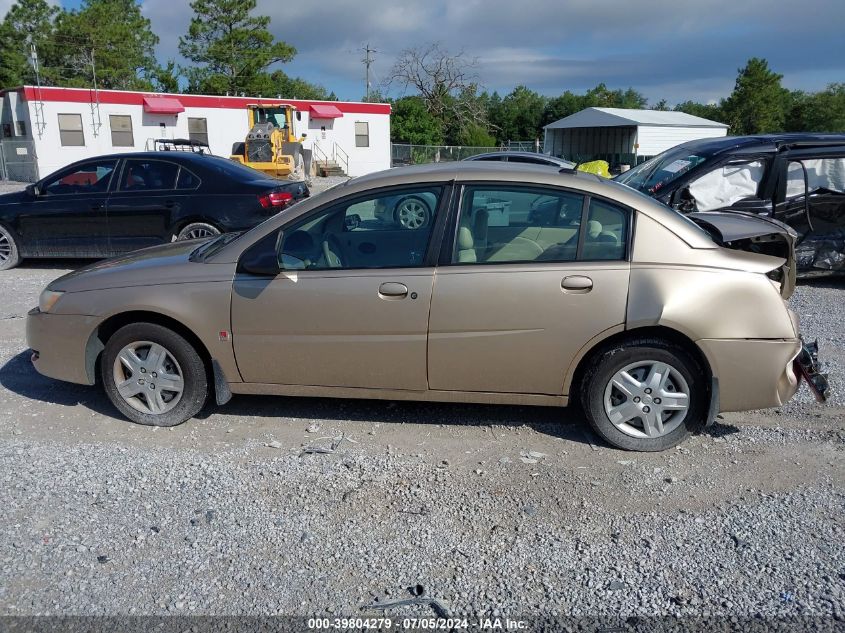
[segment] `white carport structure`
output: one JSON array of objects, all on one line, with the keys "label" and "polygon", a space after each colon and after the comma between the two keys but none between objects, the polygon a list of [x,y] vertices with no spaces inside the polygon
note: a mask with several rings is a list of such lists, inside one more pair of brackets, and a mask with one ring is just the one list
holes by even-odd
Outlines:
[{"label": "white carport structure", "polygon": [[594,160],[604,160],[612,165],[625,164],[635,165],[670,148],[685,142],[702,138],[721,137],[727,135],[728,125],[681,112],[667,111],[590,107],[545,126],[544,145],[545,153],[579,162]]}]

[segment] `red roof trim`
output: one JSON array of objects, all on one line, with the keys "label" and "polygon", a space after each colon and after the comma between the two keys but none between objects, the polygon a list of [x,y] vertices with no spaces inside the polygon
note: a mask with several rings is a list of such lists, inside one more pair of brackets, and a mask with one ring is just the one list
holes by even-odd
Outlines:
[{"label": "red roof trim", "polygon": [[313,118],[319,118],[328,119],[339,118],[343,116],[343,112],[334,105],[322,104],[311,104],[309,108]]},{"label": "red roof trim", "polygon": [[144,111],[149,113],[160,114],[176,114],[186,111],[179,99],[168,97],[144,97],[143,100]]},{"label": "red roof trim", "polygon": [[289,103],[302,110],[309,110],[311,105],[332,105],[345,114],[391,114],[391,104],[354,102],[335,102],[261,98],[253,97],[227,97],[203,95],[164,94],[123,91],[101,90],[97,93],[90,89],[45,87],[40,88],[40,96],[36,94],[39,89],[33,86],[23,86],[24,98],[29,101],[40,100],[51,102],[93,103],[98,99],[101,104],[135,105],[142,106],[145,98],[167,97],[179,100],[184,107],[236,109],[245,109],[248,104],[262,103],[275,104]]}]

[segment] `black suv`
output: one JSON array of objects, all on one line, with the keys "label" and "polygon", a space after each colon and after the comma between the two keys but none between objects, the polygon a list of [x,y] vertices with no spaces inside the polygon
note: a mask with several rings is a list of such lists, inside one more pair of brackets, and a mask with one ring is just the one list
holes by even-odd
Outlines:
[{"label": "black suv", "polygon": [[685,213],[722,211],[747,212],[771,216],[793,227],[799,235],[796,244],[797,266],[799,273],[845,271],[845,134],[800,134],[796,133],[703,139],[686,143],[668,150],[616,177],[617,181],[643,192]]}]

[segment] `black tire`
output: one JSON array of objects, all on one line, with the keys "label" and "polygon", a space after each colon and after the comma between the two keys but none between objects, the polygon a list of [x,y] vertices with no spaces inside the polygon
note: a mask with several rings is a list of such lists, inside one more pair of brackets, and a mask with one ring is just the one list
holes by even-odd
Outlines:
[{"label": "black tire", "polygon": [[[403,228],[409,230],[416,230],[426,228],[430,224],[432,216],[431,210],[428,204],[423,198],[414,195],[404,197],[397,202],[393,212],[394,222]],[[417,205],[423,215],[421,223],[410,225],[404,220],[401,213],[403,206],[410,203]]]},{"label": "black tire", "polygon": [[196,239],[200,239],[218,236],[221,232],[218,228],[208,223],[202,222],[192,222],[183,227],[176,236],[177,241]]},{"label": "black tire", "polygon": [[[209,377],[204,363],[196,349],[184,337],[165,327],[150,323],[137,323],[122,327],[109,338],[100,359],[100,373],[106,394],[118,410],[131,421],[142,425],[168,427],[179,425],[196,415],[204,407],[209,395]],[[148,342],[160,345],[175,359],[184,382],[184,387],[178,401],[173,408],[162,413],[146,413],[130,405],[118,391],[115,379],[115,362],[118,356],[125,347],[139,342]]]},{"label": "black tire", "polygon": [[[597,356],[585,373],[580,385],[580,397],[581,405],[589,423],[595,432],[615,447],[635,451],[662,451],[676,446],[693,433],[700,431],[705,426],[709,399],[709,388],[706,377],[706,372],[695,358],[682,347],[661,339],[651,338],[642,338],[624,342],[606,349]],[[676,428],[658,437],[636,437],[622,430],[612,423],[605,409],[606,389],[616,373],[635,363],[650,361],[664,363],[676,370],[687,384],[689,395],[687,411]],[[632,424],[642,424],[640,419]]]},{"label": "black tire", "polygon": [[2,225],[0,225],[0,270],[7,270],[16,267],[21,261],[18,245],[12,232]]}]

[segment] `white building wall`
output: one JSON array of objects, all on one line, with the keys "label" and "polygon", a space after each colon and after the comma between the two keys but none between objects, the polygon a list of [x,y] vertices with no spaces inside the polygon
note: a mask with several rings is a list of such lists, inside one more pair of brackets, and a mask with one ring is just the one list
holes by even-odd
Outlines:
[{"label": "white building wall", "polygon": [[[44,125],[39,134],[36,124],[35,102],[29,100],[26,104],[27,127],[36,144],[40,177],[45,176],[75,161],[104,154],[132,152],[152,149],[152,140],[159,138],[189,138],[188,118],[206,118],[209,146],[214,155],[229,157],[234,142],[243,141],[248,131],[248,116],[245,108],[186,107],[184,112],[174,115],[147,114],[141,105],[132,105],[101,103],[99,107],[99,126],[95,110],[87,103],[43,101]],[[297,135],[305,133],[320,145],[320,149],[331,158],[335,142],[348,156],[348,175],[357,176],[390,168],[390,115],[383,114],[344,113],[341,118],[309,120],[309,111],[304,108],[295,124]],[[85,147],[61,146],[58,118],[59,114],[81,114]],[[134,147],[113,147],[109,115],[131,115]],[[367,122],[369,126],[369,147],[355,147],[355,122]]]},{"label": "white building wall", "polygon": [[637,156],[653,156],[685,142],[705,138],[716,138],[726,136],[727,129],[714,127],[683,127],[661,126],[646,126],[640,125],[637,130],[637,142],[639,146],[636,150]]}]

